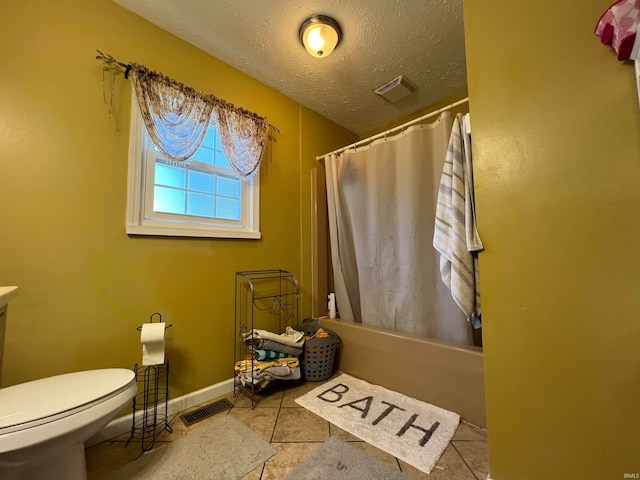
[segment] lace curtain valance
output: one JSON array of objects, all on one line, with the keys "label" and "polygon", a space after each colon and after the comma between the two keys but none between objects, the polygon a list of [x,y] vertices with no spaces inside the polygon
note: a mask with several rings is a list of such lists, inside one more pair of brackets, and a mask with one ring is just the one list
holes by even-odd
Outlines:
[{"label": "lace curtain valance", "polygon": [[150,70],[140,64],[130,64],[131,74],[138,105],[147,130],[153,142],[171,160],[181,162],[191,157],[197,150],[205,137],[208,126],[212,119],[217,124],[225,155],[233,169],[242,177],[249,177],[255,173],[259,167],[268,136],[269,125],[267,119],[256,114],[235,106],[212,95],[199,92],[164,75]]}]

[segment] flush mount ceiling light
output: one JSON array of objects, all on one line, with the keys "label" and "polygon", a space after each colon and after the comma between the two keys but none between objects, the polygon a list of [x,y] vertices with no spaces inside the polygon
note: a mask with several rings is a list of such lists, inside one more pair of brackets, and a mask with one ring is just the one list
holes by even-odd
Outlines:
[{"label": "flush mount ceiling light", "polygon": [[314,57],[319,58],[328,56],[335,48],[339,44],[342,34],[340,26],[337,21],[330,17],[322,15],[315,15],[305,20],[299,30],[299,34],[300,40],[308,52]]}]

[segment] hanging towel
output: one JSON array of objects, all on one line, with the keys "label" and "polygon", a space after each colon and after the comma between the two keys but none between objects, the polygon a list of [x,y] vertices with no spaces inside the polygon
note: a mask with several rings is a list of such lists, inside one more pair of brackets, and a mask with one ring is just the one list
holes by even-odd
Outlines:
[{"label": "hanging towel", "polygon": [[482,251],[484,248],[477,229],[474,188],[471,137],[470,116],[467,112],[461,119],[457,118],[461,123],[462,126],[460,134],[463,141],[462,149],[464,160],[464,188],[465,196],[464,200],[465,208],[465,228],[467,248],[471,252],[475,252]]},{"label": "hanging towel", "polygon": [[458,113],[454,121],[438,193],[433,245],[440,254],[440,272],[442,280],[450,289],[453,298],[468,319],[477,329],[480,325],[479,319],[481,311],[477,257],[477,252],[484,248],[476,228],[473,183],[473,174],[470,137],[464,130],[463,116]]}]

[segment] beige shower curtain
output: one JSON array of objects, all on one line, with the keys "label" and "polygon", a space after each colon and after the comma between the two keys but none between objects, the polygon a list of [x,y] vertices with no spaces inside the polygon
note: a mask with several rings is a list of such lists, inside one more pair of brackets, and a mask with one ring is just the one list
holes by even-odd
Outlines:
[{"label": "beige shower curtain", "polygon": [[368,145],[327,157],[325,162],[334,284],[339,317],[375,327],[462,344],[473,344],[471,328],[440,278],[438,255],[432,245],[437,195],[452,125],[451,114],[445,111],[434,123],[414,126],[392,137],[379,139]]}]

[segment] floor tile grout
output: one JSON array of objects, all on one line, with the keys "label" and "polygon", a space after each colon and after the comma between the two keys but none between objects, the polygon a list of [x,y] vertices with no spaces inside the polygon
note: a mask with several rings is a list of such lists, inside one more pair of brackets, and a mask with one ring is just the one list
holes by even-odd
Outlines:
[{"label": "floor tile grout", "polygon": [[460,458],[462,460],[476,480],[485,480],[483,479],[479,479],[474,470],[468,463],[464,456],[461,453],[456,447],[451,440],[450,444],[454,449]]}]

